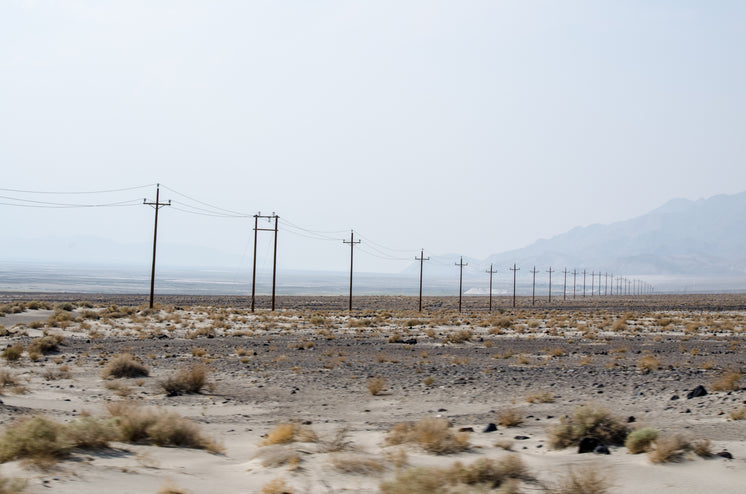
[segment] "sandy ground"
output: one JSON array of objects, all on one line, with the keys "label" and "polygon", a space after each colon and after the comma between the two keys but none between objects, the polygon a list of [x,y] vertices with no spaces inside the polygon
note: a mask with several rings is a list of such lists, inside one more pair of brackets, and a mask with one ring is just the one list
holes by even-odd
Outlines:
[{"label": "sandy ground", "polygon": [[[0,413],[3,427],[38,413],[66,422],[84,412],[104,415],[107,403],[129,400],[145,406],[172,410],[197,422],[205,432],[225,444],[225,454],[211,454],[201,450],[115,443],[105,451],[79,451],[47,471],[14,460],[0,465],[0,475],[28,479],[27,492],[94,493],[159,492],[167,483],[191,493],[262,492],[272,480],[281,479],[292,493],[379,492],[380,483],[411,466],[443,466],[518,453],[536,480],[522,482],[520,492],[535,492],[588,464],[607,475],[613,493],[665,492],[742,493],[746,484],[746,420],[733,420],[730,415],[746,405],[743,381],[732,390],[712,391],[713,382],[726,370],[745,368],[746,299],[730,296],[722,299],[664,298],[630,310],[631,302],[599,307],[502,309],[494,314],[445,310],[422,313],[378,308],[348,316],[345,312],[286,308],[273,313],[262,309],[253,314],[244,308],[165,305],[152,312],[139,307],[75,307],[70,321],[51,322],[56,312],[50,309],[30,310],[0,318],[8,332],[1,345],[27,344],[45,333],[64,337],[58,350],[32,362],[26,352],[17,363],[2,361],[2,368],[18,378],[22,389],[4,388]],[[668,435],[683,434],[692,439],[709,439],[712,452],[730,451],[734,459],[690,457],[677,463],[653,464],[646,454],[630,455],[623,446],[610,446],[611,455],[577,454],[576,448],[551,450],[546,429],[588,401],[601,405],[625,420],[634,416],[632,427],[651,426]],[[444,417],[457,429],[472,427],[468,451],[447,455],[430,454],[415,445],[391,446],[384,440],[393,425],[430,417]],[[180,369],[201,361],[210,368],[212,388],[199,394],[167,397],[158,382]],[[305,422],[322,441],[260,447],[263,437],[282,422]],[[100,371],[111,358],[128,351],[150,367],[150,376],[142,379],[103,379]],[[340,457],[375,461],[381,471],[349,474],[336,467]],[[487,433],[483,429],[510,408],[521,416],[522,424]],[[324,443],[345,427],[350,450],[326,453]],[[385,390],[374,397],[367,388],[370,378],[382,378]],[[705,397],[687,399],[687,392],[702,384],[710,391]],[[551,403],[531,403],[526,399],[540,392],[552,397]],[[272,459],[297,456],[290,464],[274,465]],[[642,364],[644,356],[655,358],[653,366]]]}]

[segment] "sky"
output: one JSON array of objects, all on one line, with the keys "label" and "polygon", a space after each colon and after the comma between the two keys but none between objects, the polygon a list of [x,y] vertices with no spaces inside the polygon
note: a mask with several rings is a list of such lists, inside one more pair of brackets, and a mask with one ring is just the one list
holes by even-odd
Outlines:
[{"label": "sky", "polygon": [[[8,244],[22,240],[49,246],[48,258],[61,255],[53,240],[88,236],[139,246],[146,258],[153,231],[153,210],[141,202],[155,199],[155,183],[163,184],[160,198],[173,204],[160,210],[158,240],[165,245],[203,247],[247,265],[251,260],[253,213],[280,215],[278,262],[281,268],[348,270],[350,230],[356,231],[355,264],[361,271],[401,271],[423,248],[426,255],[462,255],[480,259],[593,223],[610,223],[639,216],[674,198],[694,199],[746,191],[746,57],[746,3],[739,1],[374,0],[362,1],[7,0],[0,3],[0,242]],[[271,250],[272,233],[261,232],[258,248],[264,260]],[[119,203],[122,207],[54,208],[42,203],[90,205]],[[117,191],[97,194],[39,194],[28,192]],[[195,258],[195,265],[211,265],[215,260],[208,254]]]}]

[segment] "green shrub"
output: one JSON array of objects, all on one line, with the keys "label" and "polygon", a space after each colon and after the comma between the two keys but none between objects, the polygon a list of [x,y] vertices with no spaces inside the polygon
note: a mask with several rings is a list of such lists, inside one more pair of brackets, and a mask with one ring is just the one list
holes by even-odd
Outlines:
[{"label": "green shrub", "polygon": [[648,451],[653,442],[658,438],[658,432],[655,428],[646,427],[634,431],[629,434],[625,442],[625,446],[630,454],[637,454]]},{"label": "green shrub", "polygon": [[18,361],[21,357],[23,352],[23,348],[20,344],[15,344],[4,349],[1,355],[9,362],[13,362]]}]

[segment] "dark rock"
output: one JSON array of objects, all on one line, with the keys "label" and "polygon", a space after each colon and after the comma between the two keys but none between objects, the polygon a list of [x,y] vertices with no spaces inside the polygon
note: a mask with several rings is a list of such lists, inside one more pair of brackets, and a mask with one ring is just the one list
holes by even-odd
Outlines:
[{"label": "dark rock", "polygon": [[600,444],[594,448],[593,453],[598,454],[610,455],[611,454],[609,450],[605,445],[601,444]]},{"label": "dark rock", "polygon": [[629,416],[627,419],[627,423],[635,423],[636,421],[636,417],[632,416]]},{"label": "dark rock", "polygon": [[517,435],[513,437],[515,438],[513,439],[518,440],[526,440],[531,439],[527,436],[519,435]]},{"label": "dark rock", "polygon": [[483,432],[486,433],[497,431],[497,427],[496,424],[492,423],[490,423],[484,428]]},{"label": "dark rock", "polygon": [[670,399],[671,401],[678,400],[680,397],[677,395],[673,395]]},{"label": "dark rock", "polygon": [[438,408],[438,412],[447,412],[448,410],[444,408],[440,408],[439,410]]},{"label": "dark rock", "polygon": [[717,456],[728,459],[733,459],[733,457],[731,453],[727,451],[722,451],[714,454]]},{"label": "dark rock", "polygon": [[708,393],[704,386],[700,385],[696,387],[688,393],[687,394],[687,399],[690,399],[699,397],[706,396]]},{"label": "dark rock", "polygon": [[402,343],[405,344],[412,345],[417,344],[417,340],[416,338],[412,338],[410,339],[402,340]]},{"label": "dark rock", "polygon": [[459,432],[474,432],[474,431],[473,427],[461,427],[459,430]]},{"label": "dark rock", "polygon": [[578,448],[578,453],[580,454],[593,452],[599,446],[603,445],[600,440],[594,437],[584,437],[579,441]]}]

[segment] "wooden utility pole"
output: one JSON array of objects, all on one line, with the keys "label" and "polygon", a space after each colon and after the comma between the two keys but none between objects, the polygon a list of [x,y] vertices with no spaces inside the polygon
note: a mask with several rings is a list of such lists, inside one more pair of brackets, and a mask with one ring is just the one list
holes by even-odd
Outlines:
[{"label": "wooden utility pole", "polygon": [[423,265],[425,260],[430,260],[430,257],[424,258],[424,249],[421,249],[421,254],[418,259],[415,255],[415,260],[420,260],[420,266],[419,289],[419,306],[418,311],[421,312],[422,310],[422,295],[423,273]]},{"label": "wooden utility pole", "polygon": [[576,297],[576,288],[577,284],[576,281],[577,271],[575,268],[573,271],[573,299],[577,298]]},{"label": "wooden utility pole", "polygon": [[497,273],[497,270],[493,270],[493,264],[490,264],[490,269],[486,271],[486,272],[490,274],[489,288],[489,307],[488,312],[491,313],[492,307],[492,284],[493,274]]},{"label": "wooden utility pole", "polygon": [[566,267],[565,268],[563,272],[564,274],[563,297],[563,301],[566,300],[566,287],[567,277],[568,271]]},{"label": "wooden utility pole", "polygon": [[595,283],[595,271],[592,271],[591,276],[592,274],[591,291],[591,297],[595,296],[594,295]]},{"label": "wooden utility pole", "polygon": [[532,289],[532,305],[535,305],[535,276],[537,271],[535,267],[535,265],[530,273],[531,272],[533,276]]},{"label": "wooden utility pole", "polygon": [[583,298],[585,298],[586,294],[586,271],[584,268],[583,273]]},{"label": "wooden utility pole", "polygon": [[150,287],[149,308],[153,310],[154,304],[154,281],[155,277],[156,255],[157,240],[158,220],[158,212],[161,207],[170,206],[171,204],[171,199],[166,203],[159,203],[159,184],[157,184],[156,198],[155,202],[147,202],[147,198],[143,200],[143,204],[148,205],[153,207],[155,211],[154,228],[153,250],[152,259],[151,278]]},{"label": "wooden utility pole", "polygon": [[606,274],[605,272],[604,290],[604,294],[605,296],[608,295],[608,275],[609,277],[608,271]]},{"label": "wooden utility pole", "polygon": [[463,259],[461,256],[459,263],[455,263],[455,265],[460,267],[459,284],[459,299],[458,310],[460,314],[462,310],[462,277],[463,267],[468,265],[468,263],[463,263]]},{"label": "wooden utility pole", "polygon": [[350,242],[343,240],[343,243],[350,244],[350,277],[349,300],[348,309],[351,313],[352,309],[352,301],[353,263],[354,246],[361,243],[360,239],[359,241],[354,241],[354,232],[355,231],[351,230],[351,238]]},{"label": "wooden utility pole", "polygon": [[546,271],[549,273],[549,296],[548,300],[551,304],[552,290],[552,273],[554,272],[550,266],[549,270]]},{"label": "wooden utility pole", "polygon": [[610,296],[613,296],[614,292],[613,290],[614,288],[614,276],[612,272],[610,275],[610,281],[609,285],[610,291]]},{"label": "wooden utility pole", "polygon": [[519,269],[521,268],[517,268],[515,262],[514,265],[510,270],[512,270],[514,275],[513,292],[512,307],[515,308],[516,306],[516,274]]},{"label": "wooden utility pole", "polygon": [[[271,215],[261,215],[260,211],[258,214],[254,215],[255,220],[254,231],[254,254],[252,276],[252,289],[251,312],[255,312],[256,272],[257,250],[257,237],[258,231],[269,231],[274,232],[273,267],[272,285],[271,306],[271,310],[275,311],[276,278],[278,225],[278,221],[279,217],[274,213]],[[258,228],[258,218],[268,219],[266,220],[270,221],[274,218],[274,228]]]},{"label": "wooden utility pole", "polygon": [[601,296],[601,274],[599,271],[598,276],[598,296]]}]

